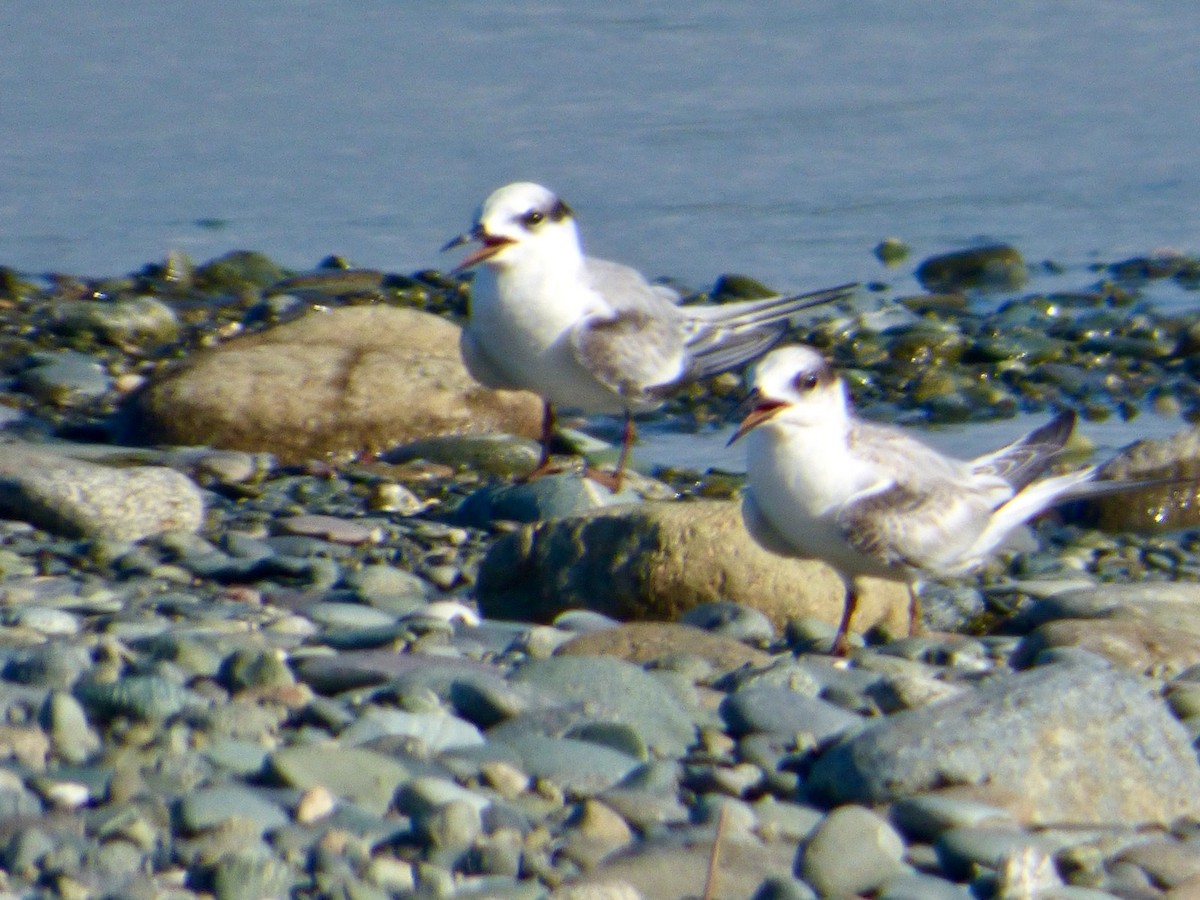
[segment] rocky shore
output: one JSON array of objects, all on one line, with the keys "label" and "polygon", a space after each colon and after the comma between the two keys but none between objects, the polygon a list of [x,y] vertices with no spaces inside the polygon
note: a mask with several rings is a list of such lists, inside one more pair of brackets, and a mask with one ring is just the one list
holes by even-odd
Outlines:
[{"label": "rocky shore", "polygon": [[[926,587],[925,635],[905,637],[906,592],[882,581],[860,602],[857,647],[848,661],[826,655],[841,606],[840,581],[823,562],[773,557],[743,532],[733,475],[671,468],[641,474],[616,497],[570,470],[586,443],[563,444],[564,474],[516,485],[536,462],[537,398],[483,390],[461,371],[456,337],[470,285],[430,271],[402,276],[351,269],[334,259],[311,273],[289,273],[257,254],[237,253],[197,267],[178,255],[122,279],[33,276],[0,268],[0,707],[0,897],[29,898],[653,898],[1179,898],[1200,896],[1200,539],[1195,488],[1186,484],[1038,523],[1027,541],[970,581]],[[1158,311],[1143,290],[1168,278],[1184,291],[1200,287],[1200,262],[1166,254],[1095,267],[1071,291],[1039,292],[1039,272],[1009,247],[925,260],[916,270],[927,292],[902,297],[883,282],[796,332],[833,356],[866,414],[913,423],[982,420],[1069,406],[1094,419],[1146,412],[1200,418],[1196,323]],[[674,400],[663,414],[683,432],[728,418],[741,384],[725,375]],[[1194,473],[1196,434],[1182,425],[1178,438],[1135,450],[1113,471]],[[724,277],[702,302],[761,292],[750,279]]]}]

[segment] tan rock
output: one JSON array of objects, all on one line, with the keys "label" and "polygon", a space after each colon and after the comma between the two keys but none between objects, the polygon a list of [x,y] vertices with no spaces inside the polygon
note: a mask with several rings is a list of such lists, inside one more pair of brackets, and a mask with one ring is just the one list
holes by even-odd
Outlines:
[{"label": "tan rock", "polygon": [[1122,667],[1154,677],[1169,679],[1200,661],[1200,585],[1183,582],[1135,582],[1102,584],[1053,592],[1039,600],[1035,611],[1043,623],[1025,638],[1014,659],[1017,665],[1028,665],[1041,650],[1058,647],[1079,647],[1097,654]]},{"label": "tan rock", "polygon": [[1193,632],[1173,630],[1151,622],[1131,619],[1063,620],[1046,623],[1038,628],[1024,640],[1018,659],[1031,661],[1039,651],[1052,648],[1079,647],[1101,656],[1118,666],[1156,678],[1171,679],[1186,669],[1200,662],[1200,635]]},{"label": "tan rock", "polygon": [[[746,531],[737,501],[700,501],[692,502],[656,502],[610,507],[581,515],[527,525],[494,544],[481,567],[477,586],[480,605],[487,616],[546,623],[568,608],[588,608],[622,620],[674,620],[685,611],[703,603],[726,600],[760,610],[780,629],[791,617],[812,616],[836,624],[842,615],[845,593],[839,574],[825,562],[777,555],[762,548]],[[901,635],[907,627],[907,590],[900,583],[864,578],[864,587],[851,628],[860,632],[879,626]]]},{"label": "tan rock", "polygon": [[501,431],[532,437],[540,434],[541,402],[531,393],[488,390],[472,380],[461,362],[458,327],[432,314],[385,306],[362,306],[315,313],[265,332],[231,342],[196,357],[142,391],[132,411],[134,433],[143,441],[179,444],[205,444],[222,448],[273,452],[284,462],[381,451],[391,446],[428,437]]},{"label": "tan rock", "polygon": [[1129,480],[1180,479],[1172,482],[1095,498],[1073,505],[1069,517],[1084,524],[1111,531],[1133,530],[1152,531],[1194,527],[1200,520],[1200,426],[1193,426],[1161,440],[1147,439],[1130,444],[1102,467],[1098,475],[1100,479]]}]

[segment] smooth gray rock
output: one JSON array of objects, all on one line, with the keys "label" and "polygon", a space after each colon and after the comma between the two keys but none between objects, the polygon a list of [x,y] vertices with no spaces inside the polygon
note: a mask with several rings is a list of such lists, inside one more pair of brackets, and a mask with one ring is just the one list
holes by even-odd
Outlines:
[{"label": "smooth gray rock", "polygon": [[628,488],[617,494],[578,473],[562,473],[517,483],[488,486],[469,495],[455,510],[453,519],[456,524],[485,529],[494,520],[506,520],[530,523],[580,514],[609,505],[634,502],[640,499],[637,493]]},{"label": "smooth gray rock", "polygon": [[[563,656],[529,662],[516,671],[510,679],[510,684],[537,689],[559,700],[558,706],[546,723],[554,723],[556,735],[586,723],[605,722],[625,724],[635,729],[651,753],[667,757],[680,756],[695,738],[695,728],[692,718],[662,681],[635,665],[607,657]],[[499,725],[505,735],[533,722],[524,718]],[[500,736],[500,731],[493,729],[490,736]]]},{"label": "smooth gray rock", "polygon": [[213,894],[221,900],[260,900],[265,897],[282,897],[288,895],[293,876],[284,862],[261,848],[252,848],[247,850],[224,855],[213,875]]},{"label": "smooth gray rock", "polygon": [[1005,809],[955,797],[930,794],[903,799],[892,805],[890,816],[891,821],[906,834],[919,840],[931,840],[950,828],[978,826],[984,824],[998,824],[1015,826],[1010,813]]},{"label": "smooth gray rock", "polygon": [[812,795],[833,802],[883,802],[955,785],[973,787],[980,800],[1003,806],[1028,823],[1168,823],[1181,816],[1200,814],[1200,767],[1185,730],[1140,679],[1114,671],[1059,665],[998,679],[966,694],[920,709],[897,714],[826,752],[813,767],[808,787]]},{"label": "smooth gray rock", "polygon": [[31,354],[32,366],[21,373],[19,380],[22,387],[39,400],[60,406],[81,405],[102,397],[112,388],[112,380],[97,359],[89,355],[69,350]]},{"label": "smooth gray rock", "polygon": [[484,744],[484,738],[476,727],[469,722],[444,712],[416,713],[369,706],[354,723],[340,735],[341,742],[351,746],[365,743],[378,737],[400,735],[419,741],[425,752],[432,755],[447,750]]},{"label": "smooth gray rock", "polygon": [[356,803],[369,812],[381,814],[386,810],[398,785],[410,779],[409,769],[391,757],[366,749],[323,745],[288,747],[273,753],[268,760],[268,770],[283,784],[303,789],[321,785],[336,796]]},{"label": "smooth gray rock", "polygon": [[956,878],[970,878],[979,866],[995,870],[1008,857],[1029,848],[1044,854],[1053,854],[1064,844],[1051,835],[1033,833],[1013,827],[962,827],[944,831],[933,844],[939,861],[947,874]]},{"label": "smooth gray rock", "polygon": [[497,739],[517,753],[521,760],[523,770],[533,777],[546,779],[579,796],[593,796],[616,784],[640,764],[639,760],[606,746],[582,740],[550,737],[536,734],[507,734]]},{"label": "smooth gray rock", "polygon": [[403,814],[416,818],[427,815],[435,810],[453,802],[466,805],[473,809],[477,815],[481,815],[492,804],[490,799],[467,789],[449,780],[433,776],[422,776],[413,779],[400,787],[396,794],[395,803],[397,810]]},{"label": "smooth gray rock", "polygon": [[115,300],[101,301],[85,300],[63,305],[56,312],[57,325],[64,333],[91,333],[117,345],[141,342],[167,342],[175,340],[178,335],[180,322],[173,308],[155,297],[142,295]]},{"label": "smooth gray rock", "polygon": [[151,721],[165,719],[181,711],[195,700],[188,690],[175,682],[157,675],[131,675],[112,682],[82,682],[75,687],[74,693],[77,698],[92,714],[104,719],[126,716]]},{"label": "smooth gray rock", "polygon": [[288,816],[280,806],[263,798],[259,792],[239,785],[217,785],[189,793],[183,799],[180,806],[181,825],[189,832],[194,834],[223,825],[233,819],[250,821],[262,831],[282,826],[289,821]]},{"label": "smooth gray rock", "polygon": [[732,602],[714,602],[699,605],[683,613],[678,622],[742,641],[763,646],[775,639],[775,630],[770,620],[762,612]]},{"label": "smooth gray rock", "polygon": [[99,749],[100,741],[96,733],[89,728],[85,711],[77,699],[70,694],[62,691],[53,691],[47,698],[39,714],[41,724],[49,734],[55,755],[70,763],[79,763]]},{"label": "smooth gray rock", "polygon": [[841,897],[873,892],[903,871],[904,841],[887,822],[865,808],[857,806],[843,806],[832,811],[817,827],[805,846],[800,867],[801,876],[822,896]]},{"label": "smooth gray rock", "polygon": [[369,605],[391,609],[391,603],[398,601],[424,602],[434,591],[428,582],[411,572],[387,564],[368,564],[357,570],[347,572],[344,578],[345,585],[355,591],[356,595]]},{"label": "smooth gray rock", "polygon": [[973,900],[975,895],[965,886],[931,875],[919,873],[904,873],[890,880],[876,896],[876,900]]},{"label": "smooth gray rock", "polygon": [[721,704],[720,711],[730,732],[735,735],[760,732],[809,735],[819,746],[863,723],[864,719],[828,702],[780,687],[763,686],[743,689],[728,696]]},{"label": "smooth gray rock", "polygon": [[170,531],[195,531],[203,522],[204,504],[200,490],[189,478],[171,469],[158,467],[114,468],[71,459],[60,454],[40,451],[35,445],[7,445],[0,454],[0,513],[70,537],[94,537],[133,541]]}]

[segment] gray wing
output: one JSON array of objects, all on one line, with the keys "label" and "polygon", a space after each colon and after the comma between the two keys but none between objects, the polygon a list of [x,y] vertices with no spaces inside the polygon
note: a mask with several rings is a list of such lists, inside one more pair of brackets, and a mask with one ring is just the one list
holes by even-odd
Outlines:
[{"label": "gray wing", "polygon": [[680,296],[669,288],[650,284],[636,269],[611,261],[589,257],[586,261],[586,271],[591,287],[603,298],[606,308],[580,322],[572,332],[571,339],[576,359],[603,384],[633,403],[657,403],[680,383],[685,366],[685,321],[677,306]]},{"label": "gray wing", "polygon": [[968,465],[944,456],[895,429],[857,422],[850,432],[850,452],[871,463],[881,475],[880,481],[846,502],[835,518],[845,540],[859,551],[887,565],[937,571],[956,566],[991,520],[993,511],[1013,496],[1013,488],[1001,478],[972,472]]},{"label": "gray wing", "polygon": [[612,311],[639,310],[662,314],[667,314],[665,310],[674,309],[681,299],[678,293],[666,286],[652,284],[636,269],[613,261],[589,257],[585,261],[585,270],[589,284],[605,301]]},{"label": "gray wing", "polygon": [[682,309],[687,321],[687,368],[681,380],[696,380],[723,372],[762,356],[784,337],[790,326],[791,318],[808,309],[844,299],[852,295],[855,284],[844,284],[836,287],[794,295],[784,295],[710,306],[687,306]]},{"label": "gray wing", "polygon": [[917,490],[910,486],[892,483],[871,494],[857,498],[845,504],[836,517],[837,524],[847,542],[860,552],[889,566],[936,572],[955,567],[989,523],[992,513],[990,504],[977,495],[963,494],[948,486],[932,490]]},{"label": "gray wing", "polygon": [[1074,411],[1067,411],[1060,414],[1048,423],[1000,450],[972,461],[971,469],[978,474],[990,474],[1005,480],[1017,490],[1026,486],[1041,475],[1061,451],[1074,428],[1076,417]]},{"label": "gray wing", "polygon": [[661,385],[677,383],[684,365],[683,335],[678,318],[654,315],[644,310],[629,309],[607,316],[590,316],[573,329],[571,337],[576,358],[598,380],[624,398],[633,402],[657,402],[667,391],[662,391]]}]

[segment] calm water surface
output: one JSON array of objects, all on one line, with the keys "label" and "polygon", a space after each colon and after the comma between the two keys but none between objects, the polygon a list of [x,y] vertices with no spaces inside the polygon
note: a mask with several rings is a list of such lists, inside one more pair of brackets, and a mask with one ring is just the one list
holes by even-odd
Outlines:
[{"label": "calm water surface", "polygon": [[493,187],[521,177],[544,181],[576,207],[591,250],[701,287],[725,270],[752,273],[783,289],[884,275],[869,251],[882,236],[899,235],[919,256],[990,239],[1013,241],[1030,258],[1077,264],[1169,246],[1200,250],[1199,116],[1200,5],[1148,2],[881,2],[585,4],[543,2],[411,4],[381,0],[166,4],[144,0],[99,0],[85,4],[6,3],[0,23],[10,39],[0,59],[0,262],[25,270],[112,274],[130,271],[176,247],[202,260],[234,248],[259,249],[298,269],[336,251],[361,264],[403,271],[441,264],[436,248],[466,225],[475,206]]},{"label": "calm water surface", "polygon": [[[7,46],[0,58],[0,263],[30,272],[124,274],[179,248],[200,261],[237,248],[258,249],[299,270],[335,252],[359,264],[401,272],[451,263],[436,248],[467,225],[474,209],[492,188],[519,178],[547,182],[576,208],[590,250],[699,287],[726,271],[748,272],[783,290],[880,277],[905,290],[921,257],[985,241],[1011,241],[1031,260],[1051,259],[1067,267],[1063,286],[1087,285],[1086,265],[1167,247],[1200,252],[1199,116],[1200,4],[1086,0],[939,3],[825,0],[797,4],[537,2],[412,4],[380,0],[168,4],[143,0],[99,0],[84,4],[8,3],[0,13]],[[914,257],[897,270],[884,270],[870,250],[889,234],[910,243]],[[1166,284],[1154,286],[1158,302],[1191,307],[1196,298]],[[644,452],[682,461],[671,439]],[[701,458],[714,459],[720,436]]]}]

